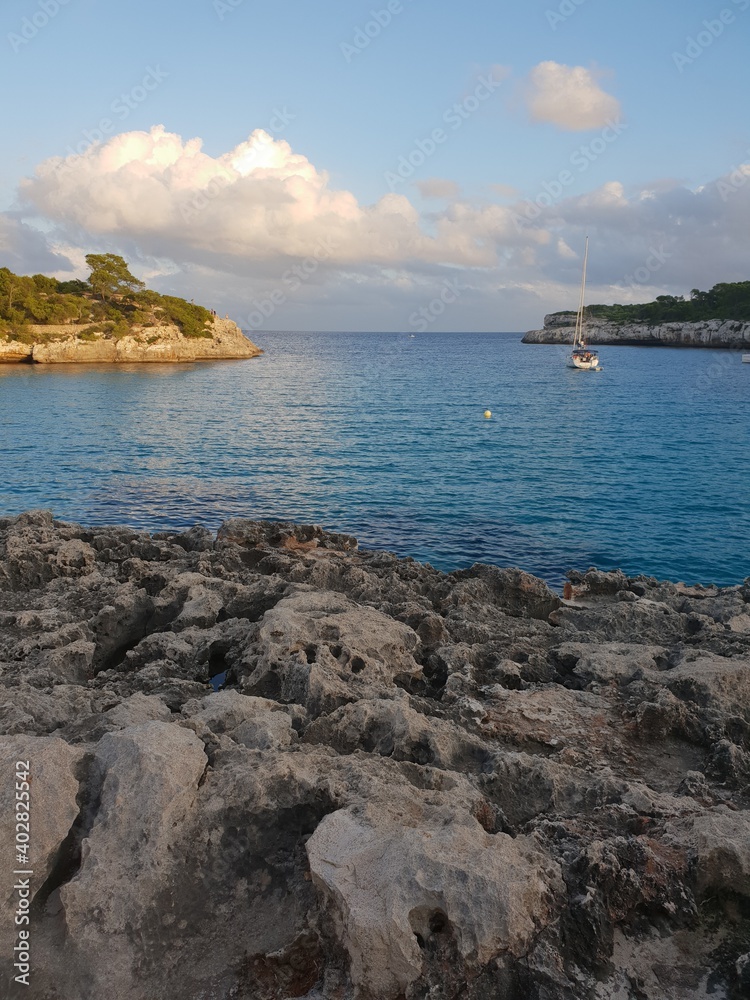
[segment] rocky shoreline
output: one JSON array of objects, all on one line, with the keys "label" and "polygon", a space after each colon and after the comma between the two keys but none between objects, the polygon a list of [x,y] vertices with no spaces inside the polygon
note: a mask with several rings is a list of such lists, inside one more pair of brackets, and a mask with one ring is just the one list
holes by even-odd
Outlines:
[{"label": "rocky shoreline", "polygon": [[[32,344],[14,340],[0,341],[0,363],[32,363],[49,364],[72,363],[164,363],[253,358],[264,352],[247,338],[233,321],[214,318],[211,337],[185,337],[176,325],[145,327],[118,339],[110,339],[100,336],[95,339],[80,339],[92,324],[86,324],[77,329],[70,326],[55,327],[54,334],[60,338]],[[35,331],[42,335],[49,334],[52,327],[35,327]]]},{"label": "rocky shoreline", "polygon": [[693,587],[594,571],[574,576],[568,601],[522,571],[482,565],[449,574],[387,553],[359,551],[355,539],[304,526],[233,520],[215,535],[202,528],[151,535],[121,527],[84,528],[38,511],[0,520],[0,844],[14,844],[17,761],[29,763],[32,863],[29,939],[32,990],[11,980],[19,889],[8,849],[0,873],[0,954],[8,995],[50,1000],[275,1000],[296,997],[317,1000],[739,1000],[750,993],[750,582],[731,588]]},{"label": "rocky shoreline", "polygon": [[[592,318],[586,320],[586,340],[591,345],[633,346],[695,347],[699,348],[750,349],[750,323],[725,320],[711,320],[693,323],[635,324],[617,324]],[[576,313],[572,312],[545,315],[544,329],[527,332],[521,340],[527,344],[572,344],[575,328]]]}]

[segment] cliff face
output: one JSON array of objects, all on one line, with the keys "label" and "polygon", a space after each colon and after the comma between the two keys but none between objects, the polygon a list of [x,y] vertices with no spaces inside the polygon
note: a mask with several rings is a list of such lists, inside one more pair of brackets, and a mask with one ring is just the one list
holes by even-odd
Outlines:
[{"label": "cliff face", "polygon": [[56,333],[66,338],[45,343],[25,344],[15,341],[0,343],[0,363],[29,361],[46,364],[67,363],[108,363],[113,362],[144,363],[253,358],[263,352],[245,336],[234,322],[215,318],[213,325],[213,336],[209,338],[184,337],[177,326],[172,325],[144,328],[118,340],[101,338],[94,340],[83,340],[69,327],[34,327],[35,332],[45,334]]},{"label": "cliff face", "polygon": [[18,935],[13,916],[19,899],[9,845],[22,843],[17,822],[31,813],[31,992],[11,982],[8,997],[69,1000],[235,997],[240,1000],[672,1000],[712,996],[733,1000],[750,997],[750,584],[719,590],[594,571],[572,575],[571,597],[565,600],[522,571],[481,565],[449,574],[381,552],[359,552],[355,539],[309,526],[233,520],[215,535],[198,526],[179,534],[66,524],[38,511],[0,522],[0,842],[9,846],[0,874],[0,951],[9,969]]},{"label": "cliff face", "polygon": [[[711,348],[737,348],[750,347],[750,324],[736,321],[712,320],[693,323],[668,323],[650,326],[646,324],[615,324],[604,320],[591,319],[586,321],[586,342],[593,345],[696,347]],[[522,342],[529,344],[572,344],[575,327],[575,312],[564,312],[545,316],[544,329],[527,332]]]}]

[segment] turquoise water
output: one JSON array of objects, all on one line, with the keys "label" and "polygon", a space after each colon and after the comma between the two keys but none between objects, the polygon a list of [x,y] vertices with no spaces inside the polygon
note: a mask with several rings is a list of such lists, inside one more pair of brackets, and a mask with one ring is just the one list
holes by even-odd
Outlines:
[{"label": "turquoise water", "polygon": [[253,361],[175,365],[71,366],[0,365],[0,514],[46,506],[59,517],[88,524],[125,523],[150,529],[178,528],[198,522],[213,528],[229,516],[310,521],[357,535],[363,546],[390,549],[450,570],[479,560],[517,565],[558,585],[568,568],[613,568],[665,578],[732,584],[750,574],[750,408],[750,368],[733,352],[652,348],[602,348],[602,373],[566,370],[562,347],[521,345],[519,334],[272,334],[255,335],[266,355]]}]

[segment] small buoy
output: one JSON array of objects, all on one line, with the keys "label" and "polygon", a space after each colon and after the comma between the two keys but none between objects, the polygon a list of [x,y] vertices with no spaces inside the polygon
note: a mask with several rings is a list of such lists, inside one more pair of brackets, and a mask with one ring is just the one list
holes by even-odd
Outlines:
[{"label": "small buoy", "polygon": [[492,412],[488,409],[484,411],[484,417],[488,419],[492,418]]}]

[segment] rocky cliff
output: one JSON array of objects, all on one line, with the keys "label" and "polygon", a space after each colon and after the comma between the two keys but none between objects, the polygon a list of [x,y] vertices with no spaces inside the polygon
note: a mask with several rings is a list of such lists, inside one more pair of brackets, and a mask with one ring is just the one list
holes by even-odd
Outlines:
[{"label": "rocky cliff", "polygon": [[176,325],[145,327],[118,339],[108,339],[100,335],[92,339],[81,339],[80,334],[86,333],[87,327],[76,329],[66,326],[53,328],[41,326],[33,328],[36,333],[45,338],[44,342],[29,344],[13,341],[0,342],[0,362],[34,362],[46,364],[68,363],[151,362],[187,362],[210,360],[252,358],[263,352],[245,336],[233,321],[214,318],[211,337],[185,337]]},{"label": "rocky cliff", "polygon": [[[593,345],[693,347],[742,349],[750,349],[750,324],[737,321],[714,320],[692,323],[668,323],[656,325],[638,324],[617,324],[593,318],[586,321],[586,342]],[[546,315],[543,329],[527,332],[521,342],[529,344],[571,344],[574,336],[576,315],[573,311]]]},{"label": "rocky cliff", "polygon": [[[214,535],[202,528],[153,535],[115,527],[88,529],[34,512],[0,522],[0,946],[5,996],[55,1000],[287,1000],[677,1000],[750,996],[750,587],[692,587],[593,571],[575,577],[567,601],[519,570],[480,565],[447,575],[408,559],[358,550],[354,539],[315,528],[235,520]],[[11,980],[20,893],[27,787],[31,818],[29,938],[31,990]]]}]

